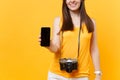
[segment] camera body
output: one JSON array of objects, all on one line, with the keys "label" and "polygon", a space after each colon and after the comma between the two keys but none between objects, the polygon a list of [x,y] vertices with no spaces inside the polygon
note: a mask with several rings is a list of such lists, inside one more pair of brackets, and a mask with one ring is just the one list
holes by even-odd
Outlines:
[{"label": "camera body", "polygon": [[66,59],[68,58],[63,58],[59,60],[60,66],[60,70],[64,70],[69,73],[70,73],[74,70],[77,70],[78,64],[78,63],[77,59],[72,59],[70,58]]}]

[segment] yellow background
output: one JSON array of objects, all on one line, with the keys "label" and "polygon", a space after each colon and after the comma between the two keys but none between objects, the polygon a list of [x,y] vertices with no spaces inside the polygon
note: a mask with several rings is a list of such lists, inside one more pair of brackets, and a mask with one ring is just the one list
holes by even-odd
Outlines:
[{"label": "yellow background", "polygon": [[[53,54],[51,53],[46,49],[39,46],[38,38],[40,31],[40,27],[43,26],[50,26],[52,27],[54,19],[54,17],[61,15],[61,0],[0,0],[0,80],[47,80],[47,73],[49,66],[51,60],[53,56]],[[101,60],[101,66],[103,73],[103,79],[101,80],[120,80],[120,59],[119,61],[120,55],[120,25],[120,0],[86,0],[86,8],[88,13],[91,17],[95,19],[97,27],[97,39],[100,52]],[[93,80],[94,75],[92,74],[91,75],[91,80]],[[92,73],[93,72],[93,68],[91,72]]]}]

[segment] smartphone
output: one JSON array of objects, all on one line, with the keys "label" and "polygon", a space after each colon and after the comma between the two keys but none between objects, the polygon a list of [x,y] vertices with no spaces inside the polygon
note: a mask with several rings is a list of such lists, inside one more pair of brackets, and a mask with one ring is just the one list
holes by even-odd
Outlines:
[{"label": "smartphone", "polygon": [[41,27],[41,41],[40,45],[43,46],[50,46],[50,27]]}]

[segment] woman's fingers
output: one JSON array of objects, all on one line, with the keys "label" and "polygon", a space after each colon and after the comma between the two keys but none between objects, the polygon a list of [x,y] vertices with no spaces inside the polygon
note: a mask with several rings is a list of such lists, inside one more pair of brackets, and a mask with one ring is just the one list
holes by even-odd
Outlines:
[{"label": "woman's fingers", "polygon": [[39,35],[38,41],[41,42],[41,35]]}]

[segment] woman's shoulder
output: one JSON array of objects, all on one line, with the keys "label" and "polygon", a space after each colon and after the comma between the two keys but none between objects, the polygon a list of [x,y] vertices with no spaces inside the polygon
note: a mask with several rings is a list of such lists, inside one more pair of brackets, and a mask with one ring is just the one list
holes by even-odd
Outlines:
[{"label": "woman's shoulder", "polygon": [[96,32],[96,22],[94,18],[91,18],[92,22],[93,22],[94,32]]},{"label": "woman's shoulder", "polygon": [[54,19],[56,20],[60,19],[60,16],[56,16]]},{"label": "woman's shoulder", "polygon": [[60,21],[60,17],[58,16],[54,18],[54,25],[59,25]]},{"label": "woman's shoulder", "polygon": [[96,19],[92,18],[91,19],[94,25],[96,24],[95,20]]},{"label": "woman's shoulder", "polygon": [[62,23],[62,20],[60,16],[58,16],[54,18],[54,26],[55,26],[59,27],[57,26],[61,27]]}]

